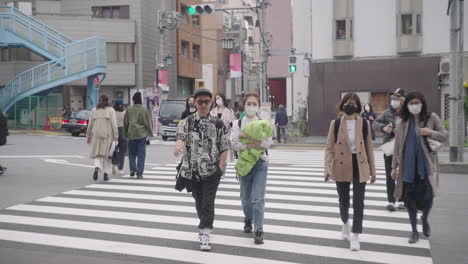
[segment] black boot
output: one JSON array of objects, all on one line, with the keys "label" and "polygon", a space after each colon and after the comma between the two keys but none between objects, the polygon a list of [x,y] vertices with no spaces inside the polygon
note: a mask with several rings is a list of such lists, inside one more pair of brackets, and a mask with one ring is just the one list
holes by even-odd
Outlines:
[{"label": "black boot", "polygon": [[419,239],[419,233],[417,232],[412,232],[412,233],[409,239],[408,240],[409,243],[412,244],[416,243]]},{"label": "black boot", "polygon": [[252,221],[249,219],[245,218],[244,223],[245,223],[244,228],[244,233],[251,233],[253,228],[252,227]]},{"label": "black boot", "polygon": [[264,241],[264,234],[262,229],[261,228],[256,231],[256,235],[254,239],[255,244],[262,244],[264,243],[263,239]]},{"label": "black boot", "polygon": [[94,171],[93,178],[94,181],[97,181],[98,177],[99,168],[97,166]]},{"label": "black boot", "polygon": [[108,181],[109,180],[108,175],[107,173],[104,173],[104,181]]},{"label": "black boot", "polygon": [[423,229],[423,233],[425,237],[430,237],[430,232],[431,232],[429,223],[428,222],[427,217],[424,217],[424,214],[421,218],[422,225]]}]

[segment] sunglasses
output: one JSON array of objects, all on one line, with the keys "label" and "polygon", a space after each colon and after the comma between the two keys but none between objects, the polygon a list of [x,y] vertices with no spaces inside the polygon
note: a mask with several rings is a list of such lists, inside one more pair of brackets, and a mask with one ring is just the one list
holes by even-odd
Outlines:
[{"label": "sunglasses", "polygon": [[209,99],[205,100],[198,100],[196,101],[198,105],[202,105],[203,104],[207,105],[212,101]]}]

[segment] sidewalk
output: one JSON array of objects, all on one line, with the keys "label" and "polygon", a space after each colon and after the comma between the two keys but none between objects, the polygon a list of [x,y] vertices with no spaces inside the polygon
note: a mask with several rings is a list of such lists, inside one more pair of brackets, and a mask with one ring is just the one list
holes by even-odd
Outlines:
[{"label": "sidewalk", "polygon": [[72,135],[68,132],[63,130],[49,130],[49,131],[37,129],[22,129],[18,128],[16,129],[9,129],[9,133],[12,134],[17,134],[36,135],[58,135],[65,136]]}]

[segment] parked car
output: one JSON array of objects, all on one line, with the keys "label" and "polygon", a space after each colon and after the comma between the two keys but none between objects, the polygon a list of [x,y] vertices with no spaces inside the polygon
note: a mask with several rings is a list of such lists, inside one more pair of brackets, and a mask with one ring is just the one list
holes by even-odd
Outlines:
[{"label": "parked car", "polygon": [[170,137],[176,137],[177,126],[180,121],[181,116],[185,109],[185,100],[168,99],[161,102],[159,111],[158,115],[159,117],[158,119],[160,123],[158,134],[162,135],[162,139],[166,141]]},{"label": "parked car", "polygon": [[61,128],[64,129],[72,134],[72,136],[78,136],[82,133],[86,133],[90,114],[92,112],[89,110],[80,110],[76,112],[74,112],[71,114],[69,119],[63,119],[62,123]]}]

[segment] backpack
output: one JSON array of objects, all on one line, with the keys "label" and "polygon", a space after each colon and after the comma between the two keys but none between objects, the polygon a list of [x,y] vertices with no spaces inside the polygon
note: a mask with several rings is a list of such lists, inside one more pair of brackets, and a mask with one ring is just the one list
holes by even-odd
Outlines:
[{"label": "backpack", "polygon": [[[336,120],[335,118],[334,129],[335,143],[337,142],[337,138],[340,126],[341,118],[337,118]],[[362,126],[362,132],[363,134],[364,142],[368,135],[368,128],[367,123],[368,125],[368,121],[363,119]]]}]

